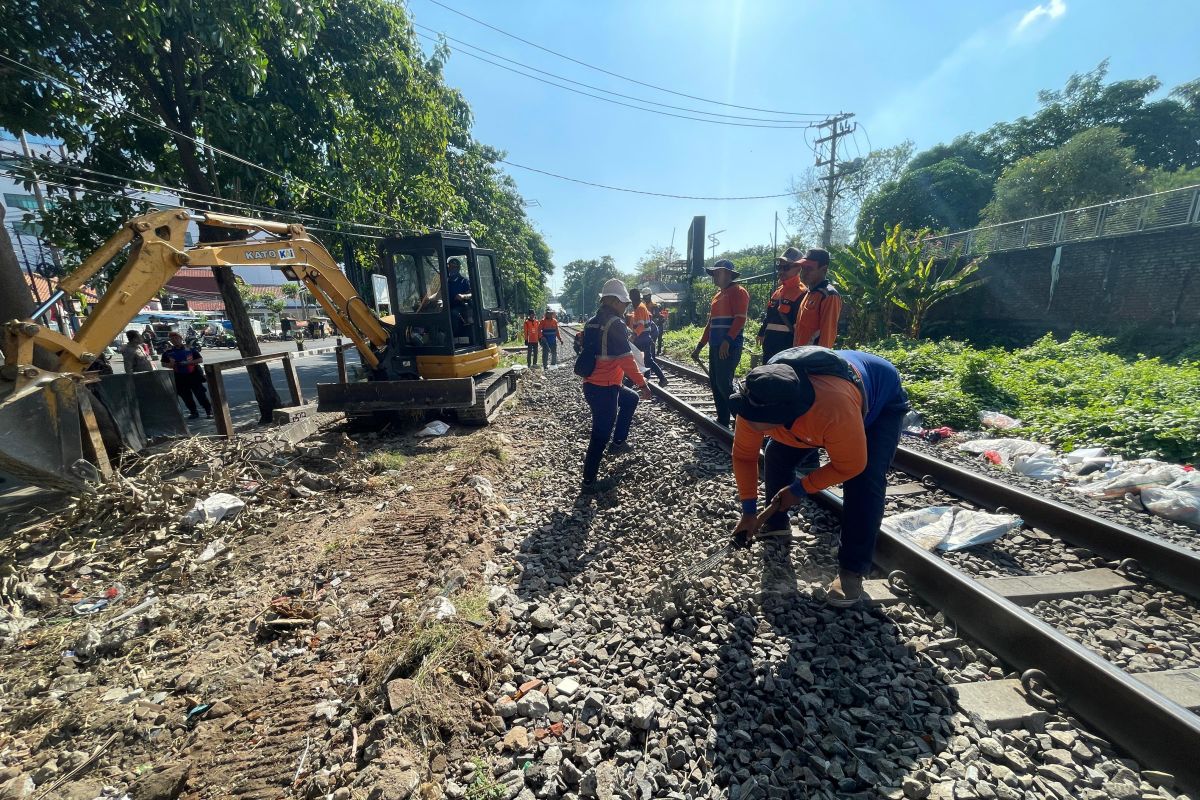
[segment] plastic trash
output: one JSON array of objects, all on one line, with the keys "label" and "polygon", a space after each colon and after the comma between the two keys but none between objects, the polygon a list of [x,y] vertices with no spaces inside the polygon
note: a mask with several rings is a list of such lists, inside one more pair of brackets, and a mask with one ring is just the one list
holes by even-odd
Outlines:
[{"label": "plastic trash", "polygon": [[1181,467],[1149,459],[1129,462],[1120,462],[1094,480],[1074,488],[1085,495],[1104,498],[1121,498],[1127,493],[1137,493],[1154,486],[1166,487],[1189,474]]},{"label": "plastic trash", "polygon": [[245,506],[245,502],[236,496],[225,493],[216,493],[201,501],[197,501],[191,510],[184,515],[181,523],[185,526],[192,527],[205,523],[215,523],[225,519],[233,519]]},{"label": "plastic trash", "polygon": [[993,514],[954,507],[932,507],[889,516],[882,521],[881,528],[886,532],[909,539],[924,549],[951,552],[976,546],[996,540],[1021,527],[1023,520],[1015,515]]},{"label": "plastic trash", "polygon": [[479,475],[473,475],[464,480],[464,485],[473,488],[479,493],[481,497],[490,498],[494,496],[495,492],[493,485],[486,477]]},{"label": "plastic trash", "polygon": [[1004,430],[1019,427],[1021,423],[1016,419],[997,411],[980,411],[978,415],[982,427]]},{"label": "plastic trash", "polygon": [[1064,477],[1065,472],[1058,460],[1051,456],[1042,454],[1022,455],[1013,459],[1011,466],[1013,472],[1032,478],[1042,480],[1056,480]]},{"label": "plastic trash", "polygon": [[1064,461],[1069,464],[1079,464],[1087,461],[1105,456],[1106,454],[1105,448],[1101,447],[1091,447],[1087,448],[1080,448],[1072,451],[1063,456]]},{"label": "plastic trash", "polygon": [[985,439],[973,440],[959,444],[957,449],[974,454],[982,454],[990,451],[999,455],[1002,464],[1009,465],[1017,456],[1044,455],[1052,455],[1051,449],[1040,443],[1028,440],[1012,438],[1003,438],[999,439]]},{"label": "plastic trash", "polygon": [[74,614],[83,616],[97,613],[105,609],[112,603],[121,599],[125,593],[125,588],[121,583],[117,583],[105,590],[100,596],[87,598],[76,603],[72,606]]},{"label": "plastic trash", "polygon": [[444,435],[449,431],[450,427],[447,423],[439,420],[434,420],[429,423],[420,431],[416,435],[417,437],[440,436]]},{"label": "plastic trash", "polygon": [[1164,487],[1147,487],[1141,491],[1140,498],[1144,507],[1159,516],[1200,529],[1200,483],[1184,481],[1175,485]]},{"label": "plastic trash", "polygon": [[195,562],[202,563],[210,561],[228,550],[228,548],[225,537],[221,537],[209,543],[206,547],[194,560]]},{"label": "plastic trash", "polygon": [[924,440],[930,443],[935,443],[951,437],[957,434],[955,430],[947,426],[943,426],[938,428],[926,430],[923,436]]},{"label": "plastic trash", "polygon": [[435,620],[443,620],[457,616],[457,610],[453,603],[446,597],[439,595],[431,601],[428,611]]}]

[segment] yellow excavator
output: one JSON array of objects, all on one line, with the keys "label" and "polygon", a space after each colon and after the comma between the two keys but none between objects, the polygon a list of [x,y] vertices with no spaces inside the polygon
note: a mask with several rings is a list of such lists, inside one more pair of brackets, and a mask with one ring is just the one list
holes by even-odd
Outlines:
[{"label": "yellow excavator", "polygon": [[[137,438],[126,429],[146,422],[164,402],[178,415],[169,372],[140,373],[110,381],[105,391],[86,391],[82,384],[95,382],[87,369],[182,266],[271,266],[304,285],[342,335],[352,340],[360,353],[367,382],[318,385],[318,408],[362,415],[404,410],[454,409],[460,421],[485,424],[516,385],[515,371],[498,367],[507,318],[501,300],[498,263],[493,252],[477,246],[468,234],[439,231],[425,235],[384,237],[380,249],[390,314],[381,320],[354,288],[324,246],[299,225],[181,209],[152,212],[133,219],[61,282],[56,292],[27,319],[4,323],[0,377],[0,471],[32,484],[74,491],[85,490],[105,452],[93,405],[99,401],[125,441]],[[36,322],[61,299],[76,292],[128,246],[127,260],[72,338]],[[242,238],[186,246],[185,235],[192,222],[242,232]],[[53,362],[50,369],[34,366],[36,350]],[[127,406],[141,393],[142,419]]]}]

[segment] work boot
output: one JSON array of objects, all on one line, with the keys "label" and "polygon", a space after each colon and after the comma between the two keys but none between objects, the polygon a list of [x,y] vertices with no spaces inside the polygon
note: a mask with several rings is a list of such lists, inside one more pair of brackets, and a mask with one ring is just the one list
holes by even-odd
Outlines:
[{"label": "work boot", "polygon": [[664,377],[660,380],[659,384],[660,386],[665,387],[669,385],[669,380],[665,377]]},{"label": "work boot", "polygon": [[826,601],[829,605],[840,608],[847,608],[856,605],[862,597],[863,576],[845,569],[839,569],[838,577],[834,579],[827,589]]},{"label": "work boot", "polygon": [[611,455],[617,455],[632,452],[633,448],[627,441],[619,442],[620,443],[613,441],[608,448],[608,453]]},{"label": "work boot", "polygon": [[198,419],[199,417],[199,412],[197,411],[191,411],[189,414],[188,418],[191,419]]},{"label": "work boot", "polygon": [[600,479],[584,480],[580,491],[584,494],[598,494],[607,492],[616,487],[617,483],[616,479],[612,477],[607,477]]}]

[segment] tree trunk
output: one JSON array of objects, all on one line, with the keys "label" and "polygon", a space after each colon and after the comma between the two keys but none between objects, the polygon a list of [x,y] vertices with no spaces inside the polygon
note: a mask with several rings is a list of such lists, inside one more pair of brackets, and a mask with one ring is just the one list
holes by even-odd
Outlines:
[{"label": "tree trunk", "polygon": [[[35,309],[34,301],[23,274],[9,235],[4,223],[5,207],[0,203],[0,324],[15,319],[26,319]],[[55,365],[54,360],[50,355],[39,349],[34,350],[34,365],[44,369],[53,369]]]},{"label": "tree trunk", "polygon": [[[225,313],[230,322],[241,357],[261,356],[261,349],[252,329],[249,315],[230,268],[211,267],[225,307]],[[260,422],[270,422],[273,410],[282,406],[279,396],[271,380],[269,368],[265,363],[246,367],[260,411]],[[215,242],[229,239],[227,229],[199,225],[200,242]]]}]

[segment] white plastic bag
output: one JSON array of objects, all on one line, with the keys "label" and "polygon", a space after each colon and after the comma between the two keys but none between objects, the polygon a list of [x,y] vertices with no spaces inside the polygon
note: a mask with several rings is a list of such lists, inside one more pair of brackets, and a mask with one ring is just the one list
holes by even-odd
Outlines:
[{"label": "white plastic bag", "polygon": [[1002,464],[1009,466],[1016,457],[1039,455],[1052,456],[1052,451],[1046,446],[1034,441],[1011,438],[987,439],[972,440],[958,445],[958,449],[975,454],[979,454],[989,451],[993,451],[1000,455]]},{"label": "white plastic bag", "polygon": [[884,519],[880,527],[891,534],[908,538],[924,549],[951,552],[991,542],[1022,526],[1023,520],[1017,516],[973,511],[956,507],[932,507],[894,515]]},{"label": "white plastic bag", "polygon": [[1051,456],[1042,454],[1016,456],[1013,460],[1011,467],[1013,472],[1032,478],[1042,480],[1056,480],[1062,478],[1065,473],[1058,460]]},{"label": "white plastic bag", "polygon": [[196,501],[192,509],[185,514],[181,522],[185,527],[193,527],[202,523],[215,523],[225,519],[233,519],[245,506],[245,502],[236,496],[225,493],[216,493],[201,501]]},{"label": "white plastic bag", "polygon": [[450,427],[447,423],[439,420],[434,420],[428,424],[415,435],[418,437],[439,436],[444,435],[449,431]]},{"label": "white plastic bag", "polygon": [[1064,460],[1069,464],[1073,464],[1082,463],[1089,460],[1102,457],[1106,455],[1105,447],[1091,447],[1089,448],[1080,448],[1064,455]]},{"label": "white plastic bag", "polygon": [[1002,413],[994,411],[980,411],[978,417],[982,427],[1005,430],[1020,426],[1020,421]]},{"label": "white plastic bag", "polygon": [[1148,510],[1158,515],[1200,529],[1200,483],[1190,482],[1181,482],[1168,487],[1148,487],[1141,491],[1142,504]]},{"label": "white plastic bag", "polygon": [[1180,466],[1148,459],[1129,462],[1122,462],[1090,482],[1074,488],[1087,496],[1106,498],[1119,498],[1129,492],[1136,493],[1155,486],[1166,487],[1189,474]]}]

